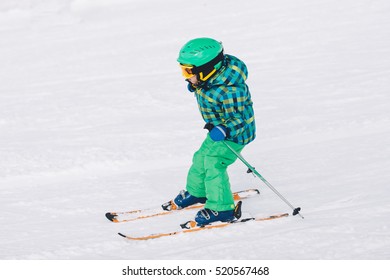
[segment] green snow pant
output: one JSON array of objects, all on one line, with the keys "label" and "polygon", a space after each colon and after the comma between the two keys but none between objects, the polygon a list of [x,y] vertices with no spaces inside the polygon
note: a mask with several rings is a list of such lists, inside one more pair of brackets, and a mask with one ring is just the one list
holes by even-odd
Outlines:
[{"label": "green snow pant", "polygon": [[[200,148],[194,155],[192,165],[188,173],[186,189],[192,195],[196,197],[206,197],[207,199],[205,207],[211,210],[220,211],[233,210],[235,206],[233,196],[230,187],[229,178],[227,172],[227,167],[233,163],[234,163],[237,157],[223,142],[216,142],[212,140],[208,134]],[[239,153],[242,151],[245,146],[230,141],[226,141],[233,149]]]}]

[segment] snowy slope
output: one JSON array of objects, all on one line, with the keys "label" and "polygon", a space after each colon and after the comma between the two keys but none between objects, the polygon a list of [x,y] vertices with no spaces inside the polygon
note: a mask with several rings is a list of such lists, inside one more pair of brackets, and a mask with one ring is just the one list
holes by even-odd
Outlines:
[{"label": "snowy slope", "polygon": [[[390,169],[390,2],[385,0],[257,1],[200,1],[84,0],[2,0],[0,6],[0,194],[0,259],[390,259],[390,253]],[[301,206],[305,220],[295,217],[261,223],[250,223],[223,229],[142,242],[126,242],[116,232],[148,232],[168,223],[171,227],[188,218],[188,214],[179,214],[175,220],[166,218],[156,219],[153,225],[142,222],[120,225],[109,223],[103,215],[107,211],[150,207],[169,200],[183,188],[193,152],[197,149],[205,135],[194,97],[187,92],[176,62],[178,50],[188,40],[200,36],[210,36],[222,41],[226,52],[238,56],[246,62],[250,72],[248,81],[255,105],[258,138],[244,150],[243,156],[295,206]],[[243,210],[257,216],[289,211],[288,207],[258,180],[245,173],[246,168],[238,161],[230,170],[233,191],[249,187],[260,187],[262,196],[244,203]]]}]

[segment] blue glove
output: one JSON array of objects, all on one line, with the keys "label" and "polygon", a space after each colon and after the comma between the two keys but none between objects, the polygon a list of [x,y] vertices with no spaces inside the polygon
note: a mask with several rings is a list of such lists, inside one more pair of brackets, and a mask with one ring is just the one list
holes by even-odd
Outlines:
[{"label": "blue glove", "polygon": [[220,125],[218,125],[211,129],[209,133],[212,140],[215,141],[221,141],[225,139],[226,137],[226,128]]}]

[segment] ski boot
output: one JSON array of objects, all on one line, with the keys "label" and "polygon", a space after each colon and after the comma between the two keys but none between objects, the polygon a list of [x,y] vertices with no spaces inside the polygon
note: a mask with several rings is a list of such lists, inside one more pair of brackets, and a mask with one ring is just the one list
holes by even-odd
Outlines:
[{"label": "ski boot", "polygon": [[182,189],[175,199],[170,201],[163,204],[162,207],[165,211],[177,210],[199,203],[203,204],[206,202],[207,198],[203,197],[196,197],[190,194],[188,191],[183,190]]},{"label": "ski boot", "polygon": [[241,207],[242,203],[243,202],[239,201],[236,206],[234,210],[221,211],[217,211],[209,209],[206,208],[201,210],[197,213],[195,217],[195,222],[198,224],[196,225],[201,227],[209,224],[215,222],[232,222],[237,219],[241,218]]}]

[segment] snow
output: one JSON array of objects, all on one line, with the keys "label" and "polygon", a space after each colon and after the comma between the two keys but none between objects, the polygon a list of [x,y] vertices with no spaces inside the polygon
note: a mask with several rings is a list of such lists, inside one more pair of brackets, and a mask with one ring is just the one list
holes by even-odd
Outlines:
[{"label": "snow", "polygon": [[[172,260],[233,259],[246,260],[388,260],[390,256],[390,169],[390,36],[390,2],[385,0],[257,1],[200,0],[195,3],[176,0],[154,1],[32,0],[18,1],[2,0],[0,6],[0,206],[0,260],[99,260],[157,259]],[[123,224],[110,224],[104,216],[105,212],[154,207],[170,199],[183,188],[193,152],[198,148],[206,133],[193,96],[187,91],[176,62],[178,51],[186,41],[202,35],[222,40],[226,52],[244,60],[249,68],[249,84],[253,98],[258,130],[256,141],[246,147],[242,155],[280,192],[296,207],[302,207],[303,220],[297,216],[267,222],[249,223],[225,228],[146,241],[125,241],[116,232],[143,234],[163,228],[175,229],[178,223],[194,217],[192,212],[146,221]],[[261,197],[244,201],[242,210],[256,217],[292,211],[259,180],[245,173],[247,168],[238,161],[229,169],[233,191],[254,187],[261,188]]]}]

